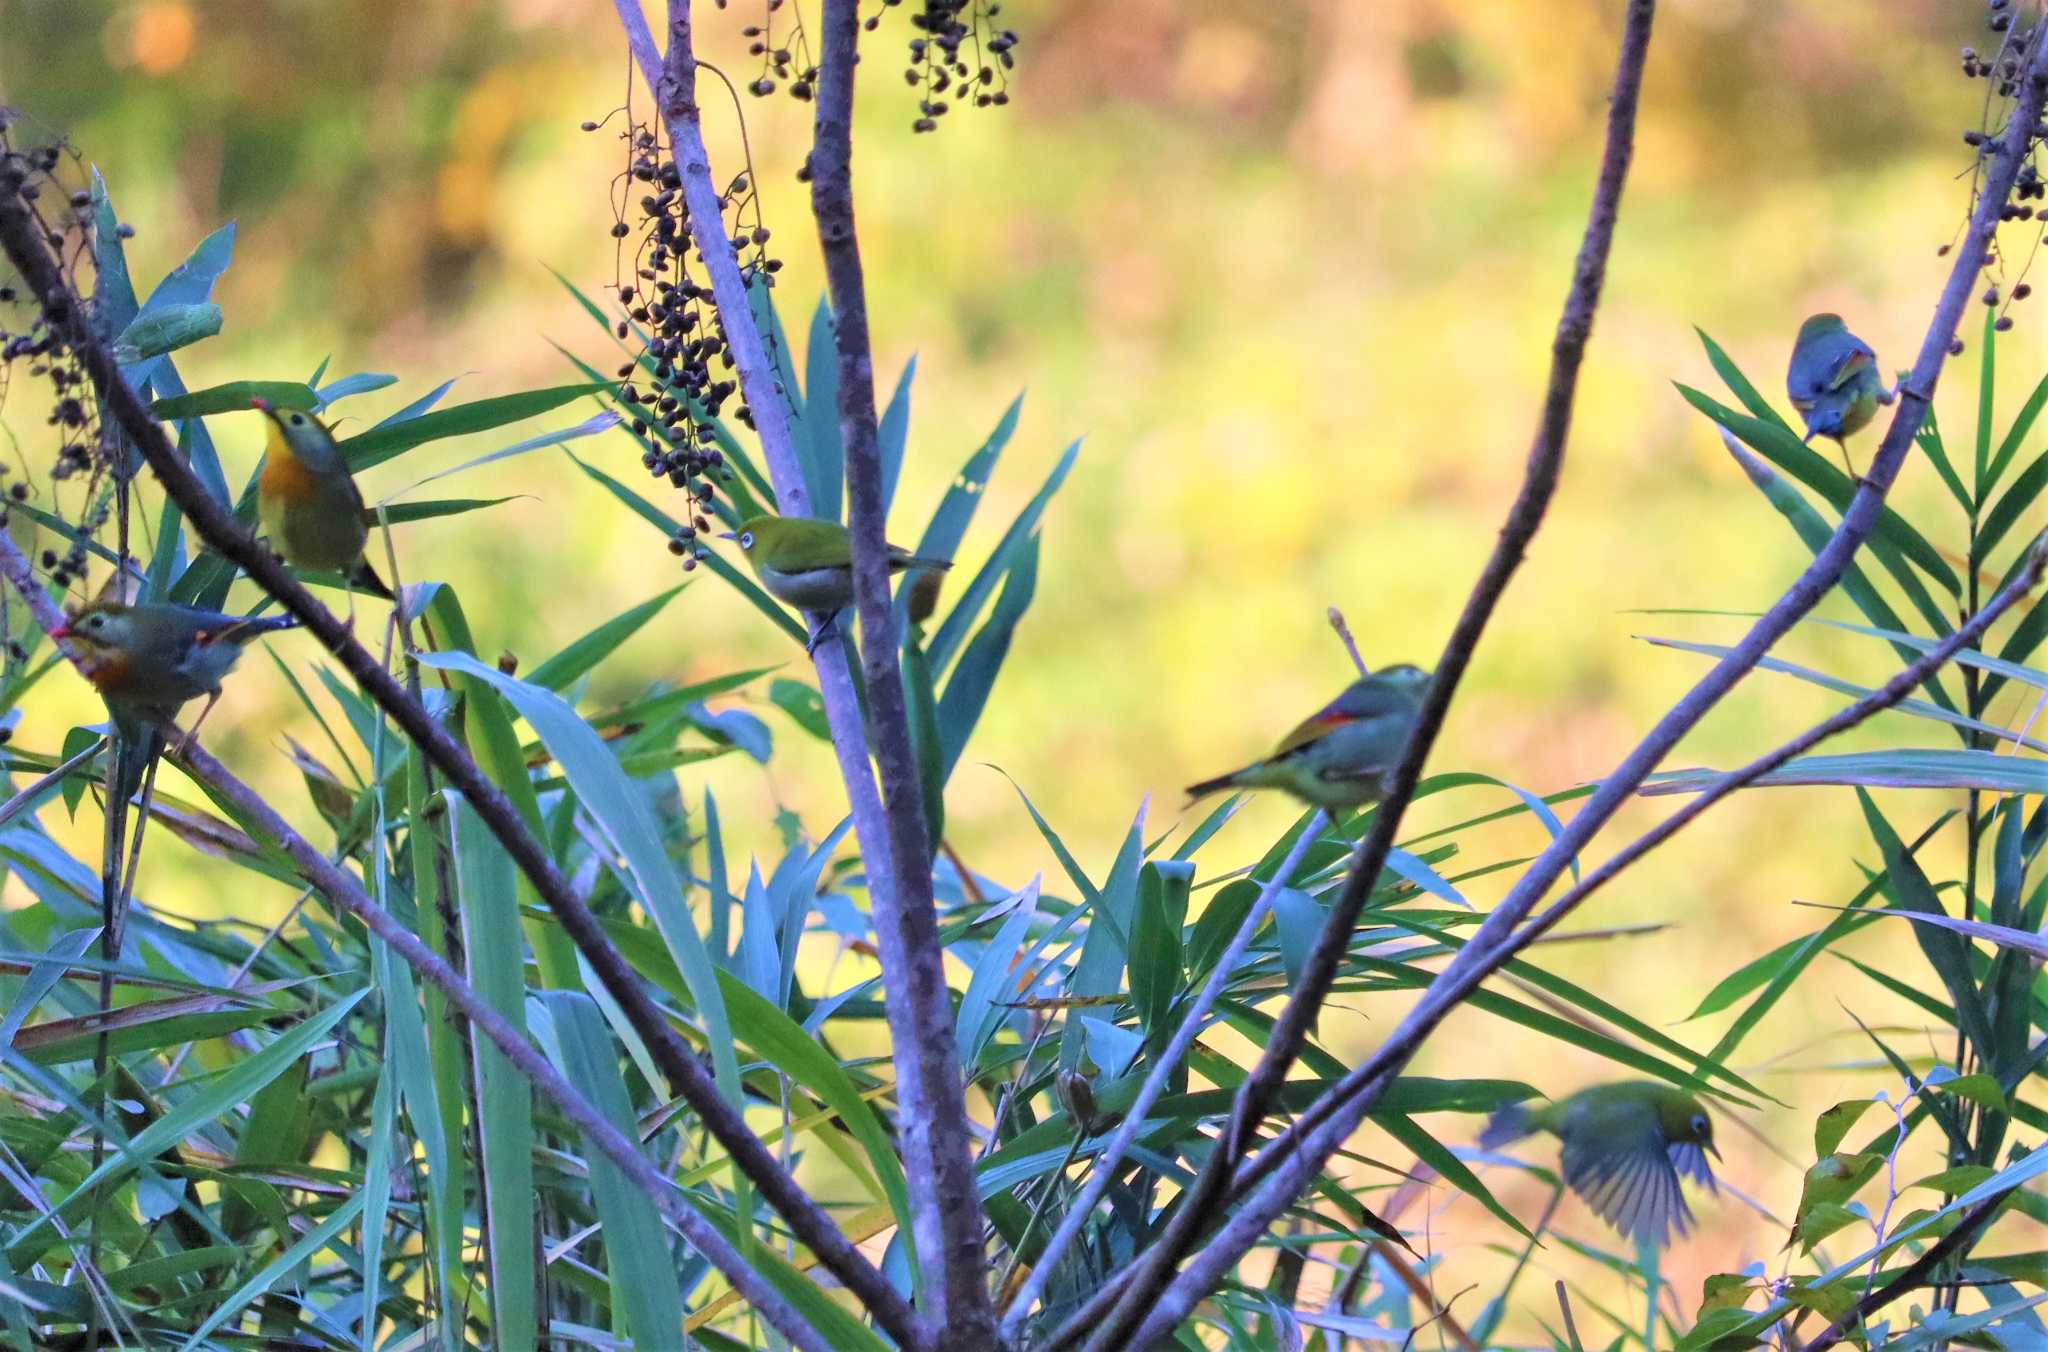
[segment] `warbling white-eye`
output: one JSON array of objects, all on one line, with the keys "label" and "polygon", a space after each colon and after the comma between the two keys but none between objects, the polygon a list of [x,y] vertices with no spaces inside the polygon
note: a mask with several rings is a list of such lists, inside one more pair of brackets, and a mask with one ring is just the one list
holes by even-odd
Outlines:
[{"label": "warbling white-eye", "polygon": [[1682,1194],[1681,1177],[1691,1177],[1711,1194],[1717,1191],[1708,1156],[1719,1157],[1713,1143],[1711,1120],[1698,1099],[1671,1084],[1631,1081],[1589,1087],[1540,1107],[1513,1105],[1494,1114],[1480,1138],[1482,1148],[1494,1149],[1541,1130],[1560,1137],[1562,1173],[1566,1183],[1617,1231],[1646,1245],[1663,1246],[1672,1234],[1685,1235],[1693,1219]]},{"label": "warbling white-eye", "polygon": [[[812,651],[831,629],[833,616],[853,602],[852,556],[849,532],[838,523],[817,519],[761,515],[746,521],[721,537],[736,540],[765,591],[788,604],[825,617],[809,640],[806,651]],[[951,561],[918,557],[890,544],[888,564],[891,575],[914,569],[950,569]]]}]

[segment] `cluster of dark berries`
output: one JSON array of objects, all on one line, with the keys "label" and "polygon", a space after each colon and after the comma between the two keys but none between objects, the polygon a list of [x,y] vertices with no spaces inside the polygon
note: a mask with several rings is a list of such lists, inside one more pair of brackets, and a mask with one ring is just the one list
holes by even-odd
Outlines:
[{"label": "cluster of dark berries", "polygon": [[2012,43],[2008,40],[2001,44],[2000,51],[1989,58],[1980,55],[1974,48],[1966,47],[1961,51],[1962,73],[1968,79],[1990,81],[1998,98],[2009,98],[2016,94],[2020,60]]},{"label": "cluster of dark berries", "polygon": [[785,0],[765,0],[761,24],[746,26],[741,32],[749,41],[749,55],[759,58],[761,63],[758,77],[746,86],[751,94],[761,98],[773,94],[780,84],[786,86],[790,95],[800,101],[809,101],[815,93],[819,72],[811,53],[800,6],[791,5],[782,32],[777,32],[777,15],[785,8]]},{"label": "cluster of dark berries", "polygon": [[[0,281],[0,348],[0,407],[4,407],[16,370],[49,388],[49,411],[44,421],[55,441],[49,471],[53,481],[83,477],[87,482],[86,507],[64,554],[45,550],[41,564],[60,588],[85,575],[90,540],[108,522],[113,498],[107,473],[112,447],[101,426],[98,405],[83,363],[69,342],[71,310],[85,290],[76,283],[77,263],[90,252],[94,202],[87,191],[66,191],[58,176],[61,167],[76,169],[75,157],[60,143],[18,148],[8,116],[0,109],[0,191],[26,206],[68,282],[64,294],[46,298],[34,296],[18,281]],[[5,526],[8,506],[29,500],[32,491],[25,473],[8,484],[0,506],[0,528]],[[0,464],[0,482],[9,478],[9,468]]]},{"label": "cluster of dark berries", "polygon": [[[994,23],[1001,11],[1000,0],[925,0],[910,19],[917,35],[909,39],[905,81],[919,93],[918,115],[912,129],[920,133],[935,131],[941,118],[958,102],[971,101],[975,107],[1005,106],[1008,102],[1008,75],[1014,68],[1018,33]],[[873,31],[879,24],[879,13],[863,21],[866,31]],[[881,0],[884,10],[901,4],[903,0]]]},{"label": "cluster of dark berries", "polygon": [[[638,340],[640,352],[617,368],[617,398],[642,449],[643,469],[682,491],[688,499],[687,523],[669,544],[689,571],[704,554],[696,538],[707,529],[718,486],[732,475],[718,444],[720,418],[739,391],[732,356],[696,245],[677,163],[663,136],[653,127],[634,125],[626,132],[630,162],[619,180],[625,190],[616,197],[613,236],[622,243],[617,294],[622,313],[613,330],[622,341]],[[766,252],[770,239],[751,172],[740,174],[720,197],[721,224],[738,258],[743,281],[770,286],[782,263]],[[733,417],[751,427],[752,413],[743,401],[732,406]],[[638,196],[629,212],[624,201]]]}]

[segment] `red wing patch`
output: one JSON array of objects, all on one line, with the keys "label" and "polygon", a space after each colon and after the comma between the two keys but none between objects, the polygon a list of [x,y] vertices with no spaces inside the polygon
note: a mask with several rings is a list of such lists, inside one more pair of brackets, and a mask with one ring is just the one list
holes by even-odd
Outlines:
[{"label": "red wing patch", "polygon": [[1873,357],[1867,351],[1858,351],[1851,354],[1836,371],[1830,383],[1830,388],[1837,388],[1857,372],[1871,364]]}]

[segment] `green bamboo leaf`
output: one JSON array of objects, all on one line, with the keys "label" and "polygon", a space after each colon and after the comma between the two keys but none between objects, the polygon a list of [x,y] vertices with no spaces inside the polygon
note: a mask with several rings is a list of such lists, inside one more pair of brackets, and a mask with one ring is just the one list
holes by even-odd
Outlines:
[{"label": "green bamboo leaf", "polygon": [[52,1207],[42,1211],[17,1233],[7,1249],[7,1260],[18,1272],[31,1255],[48,1245],[30,1243],[60,1219],[69,1224],[83,1211],[79,1206],[101,1182],[129,1174],[203,1124],[228,1115],[327,1036],[367,993],[367,986],[342,997],[320,1012],[310,1015],[250,1055],[242,1057],[190,1095],[167,1105],[162,1115],[124,1144],[109,1142],[109,1157],[89,1173]]},{"label": "green bamboo leaf", "polygon": [[1915,436],[1914,443],[1925,455],[1966,515],[1975,513],[1970,495],[1957,474],[1949,458],[1934,414],[1930,408]]},{"label": "green bamboo leaf", "polygon": [[1974,477],[1976,482],[1982,483],[1988,473],[1994,405],[1997,306],[1985,307],[1980,346],[1980,380],[1975,448]]},{"label": "green bamboo leaf", "polygon": [[456,516],[488,508],[514,500],[513,495],[495,498],[475,499],[449,499],[390,504],[371,509],[368,514],[372,524],[378,524],[380,514],[391,526]]},{"label": "green bamboo leaf", "polygon": [[[532,1155],[535,1139],[530,1086],[488,1038],[472,1037],[476,1124],[481,1146],[481,1174],[489,1215],[490,1288],[495,1345],[513,1352],[532,1352],[536,1348],[534,1175]],[[480,998],[522,1033],[525,1029],[525,979],[515,864],[462,795],[448,790],[457,888],[469,980]]]},{"label": "green bamboo leaf", "polygon": [[429,442],[486,431],[545,413],[602,388],[589,383],[527,391],[480,400],[379,425],[339,442],[352,470],[358,473]]},{"label": "green bamboo leaf", "polygon": [[[586,1142],[586,1157],[614,1295],[614,1333],[626,1339],[628,1346],[654,1348],[678,1343],[682,1339],[684,1316],[677,1269],[655,1201],[627,1179],[622,1170]],[[630,1137],[636,1134],[637,1124],[602,1013],[586,994],[562,991],[543,995],[540,1005],[550,1017],[554,1055],[567,1077],[612,1125]]]},{"label": "green bamboo leaf", "polygon": [[963,1067],[971,1078],[980,1064],[982,1053],[996,1034],[1008,1012],[998,1003],[1014,990],[1017,968],[1017,950],[1038,916],[1042,875],[1034,875],[1032,881],[998,906],[1010,907],[1000,926],[973,963],[968,985],[961,997],[956,1017],[956,1041]]},{"label": "green bamboo leaf", "polygon": [[[262,1267],[210,1309],[207,1316],[180,1346],[180,1352],[191,1352],[207,1344],[211,1335],[239,1315],[249,1303],[271,1292],[287,1274],[307,1263],[330,1245],[354,1222],[364,1203],[364,1194],[360,1190]],[[501,1340],[498,1346],[514,1348],[532,1345],[530,1335],[523,1345],[514,1333],[508,1341]]]},{"label": "green bamboo leaf", "polygon": [[898,1155],[871,1103],[848,1076],[839,1055],[829,1051],[786,1014],[748,986],[735,973],[720,970],[720,987],[748,1049],[789,1077],[836,1115],[839,1127],[851,1135],[859,1146],[883,1198],[889,1205],[907,1242],[912,1232],[907,1184]]},{"label": "green bamboo leaf", "polygon": [[684,584],[673,587],[593,628],[536,667],[527,678],[532,684],[560,692],[605,660],[660,612],[683,588]]},{"label": "green bamboo leaf", "polygon": [[2044,406],[2048,406],[2048,376],[2044,376],[2036,386],[2019,414],[2013,421],[1978,486],[1977,499],[1980,503],[1986,499],[2027,437]]},{"label": "green bamboo leaf", "polygon": [[1979,529],[1976,552],[1977,560],[1987,559],[2026,512],[2039,501],[2044,490],[2048,488],[2048,452],[2028,464],[1985,517]]},{"label": "green bamboo leaf", "polygon": [[[1856,483],[1830,460],[1803,443],[1781,420],[1764,420],[1735,412],[1696,390],[1679,383],[1676,388],[1689,403],[1775,465],[1817,493],[1839,513],[1845,510],[1858,489]],[[1961,583],[1953,569],[1921,533],[1889,507],[1884,507],[1870,540],[1873,546],[1909,560],[1952,596],[1961,595]]]},{"label": "green bamboo leaf", "polygon": [[223,318],[220,306],[208,302],[162,306],[140,315],[112,340],[111,349],[116,361],[124,365],[132,365],[147,358],[156,357],[218,334],[222,326]]},{"label": "green bamboo leaf", "polygon": [[619,765],[597,732],[554,692],[507,675],[463,652],[420,654],[422,664],[459,673],[490,685],[521,714],[563,769],[581,805],[619,853],[626,878],[663,937],[698,1006],[722,1091],[736,1107],[743,1104],[732,1030],[708,952],[685,903],[680,884],[646,800]]},{"label": "green bamboo leaf", "polygon": [[890,399],[879,420],[877,442],[882,471],[883,499],[883,513],[885,520],[890,511],[906,452],[910,413],[910,394],[918,359],[913,355],[906,363]]},{"label": "green bamboo leaf", "polygon": [[[1918,699],[1905,699],[1891,706],[1892,710],[2003,740],[2019,740],[2019,735],[2009,728],[1966,716]],[[1876,689],[1775,658],[1765,657],[1756,664],[1758,669],[1791,676],[1826,690],[1860,699],[1873,695]],[[1692,642],[1644,635],[1643,641],[1659,647],[1699,654],[1719,659],[1736,651],[1732,646]],[[2048,751],[2048,745],[2027,737],[2022,743],[2038,750]]]},{"label": "green bamboo leaf", "polygon": [[320,386],[318,374],[308,383],[317,387],[318,409],[324,409],[343,399],[389,387],[398,383],[398,377],[390,374],[361,372],[346,376]]},{"label": "green bamboo leaf", "polygon": [[1038,538],[1032,536],[1014,556],[1000,598],[989,618],[968,645],[947,682],[936,709],[937,730],[940,742],[941,783],[949,779],[982,715],[1013,640],[1016,628],[1034,600],[1039,556]]},{"label": "green bamboo leaf", "polygon": [[[2048,790],[2048,761],[2025,759],[1993,751],[1904,748],[1882,751],[1801,757],[1754,780],[1758,787],[1793,785],[1849,785],[1892,788],[1978,789],[1994,792],[2038,794]],[[1721,777],[1719,772],[1701,768],[1653,774],[1639,792],[1648,795],[1699,792]]]},{"label": "green bamboo leaf", "polygon": [[1021,552],[1031,545],[1045,509],[1066,478],[1078,456],[1082,444],[1076,440],[1064,452],[1038,493],[1027,503],[941,625],[928,650],[935,677],[944,675],[993,589]]},{"label": "green bamboo leaf", "polygon": [[1172,1017],[1175,1004],[1185,988],[1182,941],[1194,864],[1182,861],[1146,862],[1140,870],[1133,920],[1129,984],[1131,1001],[1154,1049],[1163,1048],[1178,1024]]},{"label": "green bamboo leaf", "polygon": [[[1914,932],[1926,957],[1942,981],[1956,1007],[1958,1026],[1987,1062],[1996,1055],[1989,1015],[1977,986],[1967,946],[1954,933],[1917,925]],[[1883,853],[1893,899],[1902,911],[1948,919],[1937,894],[1916,860],[1904,846],[1867,792],[1859,788],[1857,796],[1871,834]]]},{"label": "green bamboo leaf", "polygon": [[802,473],[809,493],[812,516],[833,521],[841,519],[844,456],[839,424],[837,353],[833,322],[827,298],[821,297],[814,310],[807,345],[804,389],[805,415],[800,435],[795,437]]}]

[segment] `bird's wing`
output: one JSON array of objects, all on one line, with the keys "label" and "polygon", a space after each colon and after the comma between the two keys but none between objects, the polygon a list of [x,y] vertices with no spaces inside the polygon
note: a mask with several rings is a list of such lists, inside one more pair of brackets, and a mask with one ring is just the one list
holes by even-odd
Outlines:
[{"label": "bird's wing", "polygon": [[1326,708],[1299,724],[1278,744],[1272,754],[1276,758],[1301,749],[1320,739],[1336,728],[1353,721],[1350,716],[1341,712]]},{"label": "bird's wing", "polygon": [[1859,339],[1844,335],[1846,339],[1840,352],[1830,354],[1831,360],[1824,386],[1829,390],[1839,390],[1856,376],[1858,372],[1870,367],[1875,361],[1874,351]]},{"label": "bird's wing", "polygon": [[1594,1119],[1567,1134],[1561,1160],[1566,1182],[1605,1220],[1618,1231],[1645,1243],[1662,1244],[1672,1233],[1685,1234],[1693,1219],[1684,1199],[1677,1170],[1665,1147],[1654,1109],[1645,1104],[1626,1104],[1599,1111]]},{"label": "bird's wing", "polygon": [[850,566],[851,560],[849,539],[844,529],[831,522],[800,518],[783,518],[772,564],[780,572],[799,572],[813,569]]},{"label": "bird's wing", "polygon": [[1667,1147],[1667,1154],[1674,1169],[1680,1176],[1691,1179],[1701,1186],[1710,1194],[1718,1192],[1710,1161],[1704,1148],[1698,1144],[1683,1142],[1674,1142]]}]

